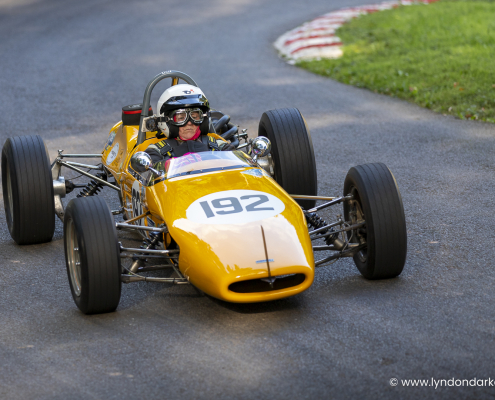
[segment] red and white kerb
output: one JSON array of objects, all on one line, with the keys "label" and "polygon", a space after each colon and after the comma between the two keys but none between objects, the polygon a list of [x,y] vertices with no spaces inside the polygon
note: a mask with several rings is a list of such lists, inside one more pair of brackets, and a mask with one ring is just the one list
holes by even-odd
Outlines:
[{"label": "red and white kerb", "polygon": [[342,56],[342,43],[339,37],[335,36],[335,31],[341,26],[353,18],[363,15],[384,10],[395,8],[401,5],[411,5],[417,3],[429,4],[439,0],[396,0],[394,1],[386,1],[378,4],[344,8],[322,15],[291,30],[282,35],[274,42],[274,46],[287,61],[289,64],[293,64],[298,60],[304,59],[327,58],[338,58]]}]

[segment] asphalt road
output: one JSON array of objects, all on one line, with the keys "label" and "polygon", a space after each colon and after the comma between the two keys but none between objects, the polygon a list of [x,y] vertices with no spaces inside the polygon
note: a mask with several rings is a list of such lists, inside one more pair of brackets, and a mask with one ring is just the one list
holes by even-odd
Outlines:
[{"label": "asphalt road", "polygon": [[[394,173],[402,193],[408,225],[408,259],[401,277],[384,281],[366,281],[348,259],[318,270],[314,285],[300,296],[270,303],[247,305],[227,304],[199,294],[190,287],[153,284],[126,284],[117,313],[86,317],[77,310],[70,293],[63,254],[62,225],[58,222],[52,243],[21,248],[10,239],[0,201],[0,399],[58,399],[185,398],[206,399],[453,398],[494,398],[495,387],[403,387],[400,379],[495,379],[494,239],[495,223],[493,216],[495,127],[487,124],[462,121],[432,113],[405,102],[333,82],[288,65],[279,59],[271,43],[282,33],[321,14],[344,6],[364,4],[364,0],[300,0],[126,1],[0,0],[0,146],[9,135],[42,134],[53,157],[57,151],[100,152],[112,125],[120,119],[121,106],[141,101],[146,84],[158,72],[169,69],[182,70],[196,79],[214,107],[230,114],[233,121],[255,134],[261,113],[272,108],[298,107],[307,119],[315,145],[321,195],[341,194],[345,173],[353,165],[378,161],[386,163]],[[390,378],[399,378],[398,386],[390,386]]]}]

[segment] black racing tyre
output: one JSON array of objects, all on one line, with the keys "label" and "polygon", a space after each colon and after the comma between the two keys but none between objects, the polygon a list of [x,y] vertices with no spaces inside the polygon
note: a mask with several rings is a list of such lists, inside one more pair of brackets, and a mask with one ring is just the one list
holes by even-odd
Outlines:
[{"label": "black racing tyre", "polygon": [[[274,178],[289,194],[308,195],[316,196],[317,192],[317,176],[313,145],[309,131],[302,115],[297,108],[284,108],[267,111],[263,113],[259,125],[258,135],[267,137],[271,142],[272,147],[271,154],[274,164]],[[309,209],[315,206],[316,200],[296,200],[301,207]]]},{"label": "black racing tyre", "polygon": [[111,312],[115,310],[119,304],[121,293],[121,282],[120,278],[121,262],[114,219],[108,206],[102,198],[96,197],[77,198],[70,201],[67,207],[64,222],[64,245],[67,270],[71,291],[77,307],[85,314],[91,314]]},{"label": "black racing tyre", "polygon": [[1,163],[3,196],[7,225],[12,238],[18,245],[43,243],[52,240],[55,227],[55,212],[53,183],[48,152],[42,138],[38,135],[33,136],[23,136],[8,138],[3,146]]},{"label": "black racing tyre", "polygon": [[344,195],[353,194],[354,200],[344,203],[344,214],[345,220],[354,222],[365,219],[364,227],[348,233],[348,237],[355,243],[366,243],[366,247],[354,256],[354,262],[363,276],[368,279],[384,279],[396,277],[402,272],[405,263],[407,251],[407,238],[405,217],[402,200],[395,178],[384,163],[373,163],[352,167],[345,178],[344,187]]}]

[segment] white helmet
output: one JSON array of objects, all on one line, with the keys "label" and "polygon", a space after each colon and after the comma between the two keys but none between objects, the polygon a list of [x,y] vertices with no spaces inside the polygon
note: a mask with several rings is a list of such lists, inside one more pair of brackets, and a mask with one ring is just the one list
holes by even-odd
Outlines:
[{"label": "white helmet", "polygon": [[[200,125],[201,133],[206,134],[208,133],[209,121],[209,103],[200,88],[187,84],[178,84],[171,87],[164,91],[157,103],[157,113],[159,117],[168,117],[171,112],[178,109],[195,107],[193,108],[199,108],[206,114],[206,118],[203,117]],[[166,122],[159,122],[158,127],[167,138],[174,138],[178,137],[179,127],[168,121]]]}]

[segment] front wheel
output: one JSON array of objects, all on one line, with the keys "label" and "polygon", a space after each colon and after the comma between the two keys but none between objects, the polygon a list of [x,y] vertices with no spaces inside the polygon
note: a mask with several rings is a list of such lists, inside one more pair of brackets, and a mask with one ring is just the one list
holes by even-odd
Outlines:
[{"label": "front wheel", "polygon": [[[317,192],[317,176],[315,158],[311,136],[304,119],[299,110],[295,108],[285,108],[267,111],[263,113],[259,125],[258,136],[265,136],[271,141],[272,149],[271,154],[274,164],[274,180],[290,194],[316,196]],[[309,209],[315,206],[316,200],[296,200],[301,207]]]},{"label": "front wheel", "polygon": [[383,279],[396,277],[402,272],[405,262],[407,250],[407,238],[405,216],[401,196],[395,178],[385,164],[379,163],[374,163],[356,166],[350,169],[345,179],[344,186],[344,195],[352,195],[354,199],[344,203],[344,219],[354,224],[365,221],[365,225],[361,228],[348,232],[348,236],[351,242],[364,245],[363,249],[354,255],[354,262],[363,276],[368,279]]},{"label": "front wheel", "polygon": [[53,184],[48,153],[45,144],[39,135],[33,136],[23,136],[8,138],[3,146],[1,159],[3,195],[7,225],[12,238],[18,244],[37,244],[50,241],[53,237],[55,226],[55,213]]},{"label": "front wheel", "polygon": [[111,312],[115,310],[119,304],[121,293],[121,282],[120,278],[121,262],[114,220],[110,210],[104,200],[100,197],[88,197],[72,199],[67,206],[64,221],[64,242],[67,271],[73,298],[78,308],[85,314],[91,314]]}]

